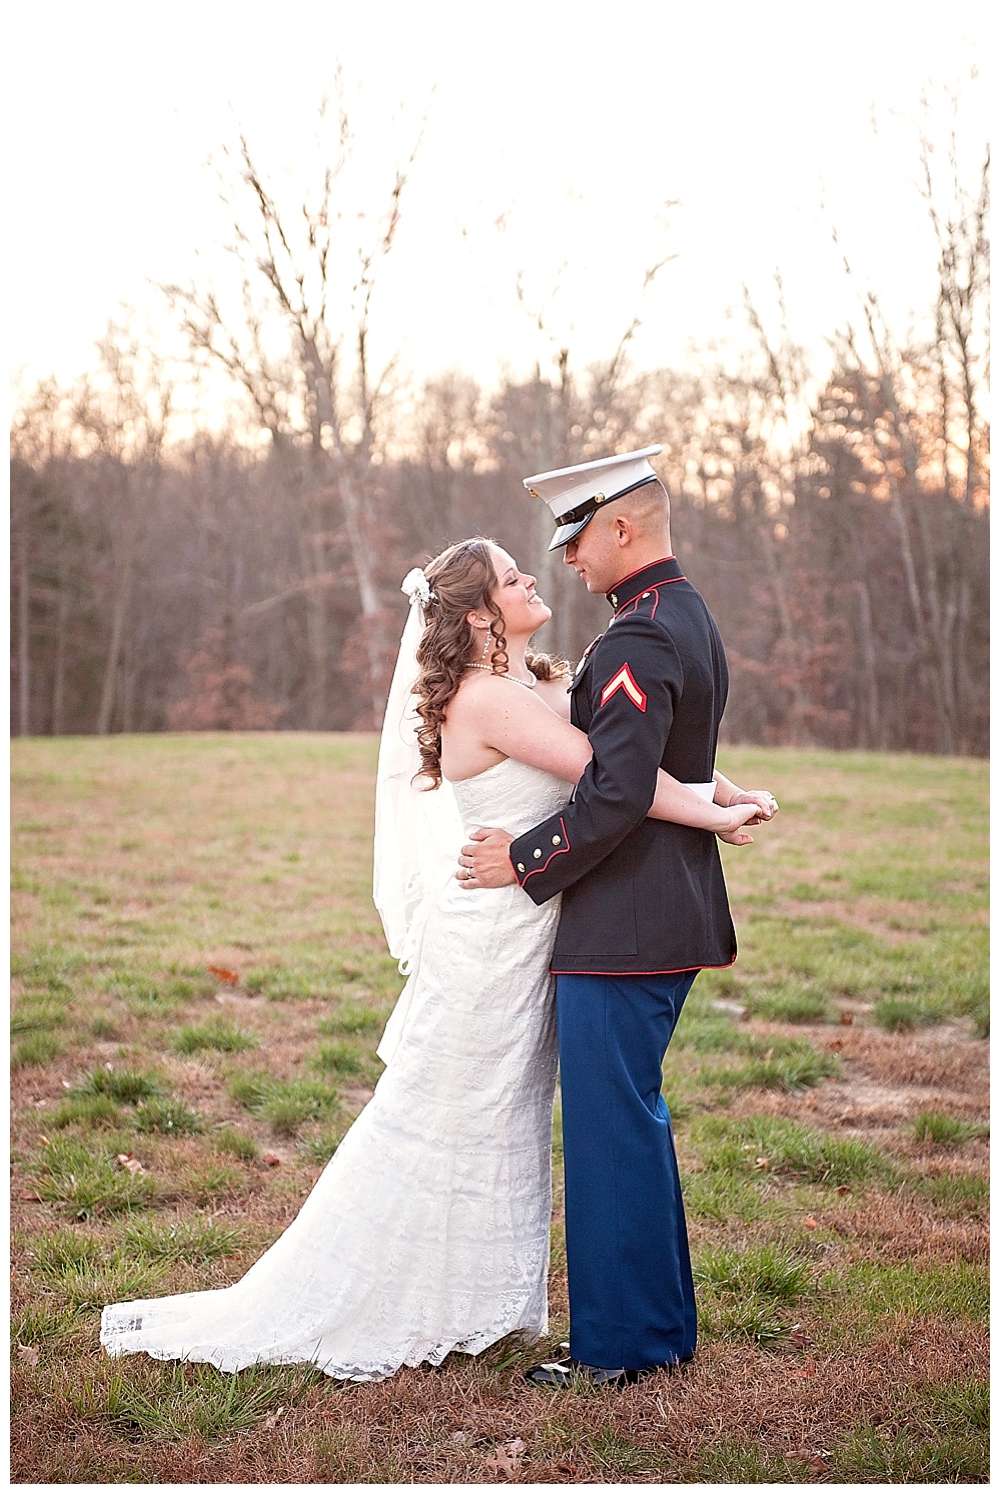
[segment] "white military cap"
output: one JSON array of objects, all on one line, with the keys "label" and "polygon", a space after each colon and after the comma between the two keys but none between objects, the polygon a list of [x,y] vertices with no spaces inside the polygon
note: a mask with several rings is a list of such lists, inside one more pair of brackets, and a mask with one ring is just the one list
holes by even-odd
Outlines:
[{"label": "white military cap", "polygon": [[599,507],[637,489],[658,477],[648,459],[661,453],[662,446],[654,445],[644,449],[574,466],[547,472],[523,479],[523,483],[530,496],[541,499],[551,508],[558,527],[548,549],[555,549],[565,544],[582,531]]}]

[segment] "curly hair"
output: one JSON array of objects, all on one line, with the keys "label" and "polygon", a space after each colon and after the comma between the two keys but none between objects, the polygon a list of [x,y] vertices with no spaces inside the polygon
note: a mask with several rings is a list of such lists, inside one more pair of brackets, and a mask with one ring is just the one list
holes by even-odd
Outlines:
[{"label": "curly hair", "polygon": [[[421,725],[416,733],[421,759],[419,775],[434,788],[441,786],[441,730],[449,705],[473,659],[474,645],[466,615],[471,611],[482,611],[490,615],[489,631],[495,644],[490,666],[495,674],[507,674],[509,665],[502,610],[493,597],[499,583],[489,548],[495,542],[481,536],[451,545],[424,568],[433,595],[424,608],[425,628],[415,654],[420,671],[414,688]],[[526,652],[527,666],[536,677],[543,680],[568,677],[568,665],[545,654]]]}]

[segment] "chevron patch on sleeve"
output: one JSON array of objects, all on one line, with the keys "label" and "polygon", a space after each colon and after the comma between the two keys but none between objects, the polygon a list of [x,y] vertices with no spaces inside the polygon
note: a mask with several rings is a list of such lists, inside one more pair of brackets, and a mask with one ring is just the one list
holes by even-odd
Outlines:
[{"label": "chevron patch on sleeve", "polygon": [[602,707],[618,690],[622,690],[640,711],[645,712],[646,708],[647,696],[637,684],[627,663],[625,663],[604,688],[601,695],[600,703]]}]

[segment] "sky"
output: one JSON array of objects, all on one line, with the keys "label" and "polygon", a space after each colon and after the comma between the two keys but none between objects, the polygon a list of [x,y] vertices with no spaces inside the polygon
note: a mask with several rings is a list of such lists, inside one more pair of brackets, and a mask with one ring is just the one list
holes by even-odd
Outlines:
[{"label": "sky", "polygon": [[[741,335],[733,313],[745,284],[768,318],[774,315],[773,273],[782,274],[791,330],[815,354],[856,305],[831,236],[832,223],[859,279],[877,289],[899,331],[924,313],[934,290],[934,247],[917,187],[917,124],[922,90],[937,96],[934,129],[943,129],[946,90],[959,89],[959,131],[971,172],[987,133],[982,113],[986,82],[969,82],[987,34],[986,4],[871,1],[848,11],[803,3],[658,3],[539,0],[480,6],[441,0],[261,4],[256,0],[176,0],[170,5],[54,3],[21,7],[7,28],[11,55],[7,99],[12,139],[8,341],[13,369],[68,380],[94,365],[94,342],[121,302],[139,308],[154,338],[170,336],[172,324],[156,283],[213,280],[232,291],[226,220],[210,161],[241,127],[289,202],[309,172],[316,108],[340,69],[358,146],[357,168],[343,199],[348,242],[385,204],[394,165],[422,138],[405,192],[400,228],[376,289],[372,317],[374,351],[417,377],[462,367],[489,385],[502,369],[524,371],[566,345],[576,366],[609,354],[637,313],[643,321],[632,348],[641,367],[679,365]],[[641,294],[646,269],[666,259],[650,288]]]}]

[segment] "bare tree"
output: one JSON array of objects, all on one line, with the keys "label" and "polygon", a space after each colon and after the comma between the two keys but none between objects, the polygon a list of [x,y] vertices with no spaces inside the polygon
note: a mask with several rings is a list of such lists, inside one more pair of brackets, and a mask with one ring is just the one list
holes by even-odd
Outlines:
[{"label": "bare tree", "polygon": [[373,373],[371,362],[371,323],[376,285],[400,224],[402,198],[423,134],[393,172],[384,207],[358,233],[347,205],[346,180],[355,144],[338,79],[338,108],[320,107],[324,156],[318,184],[302,189],[298,204],[284,205],[242,133],[226,158],[222,194],[232,216],[233,242],[229,247],[241,274],[242,304],[238,311],[227,310],[212,288],[164,286],[194,351],[221,366],[246,394],[259,427],[268,433],[282,467],[299,538],[298,576],[288,580],[306,595],[311,682],[310,726],[328,725],[331,672],[327,601],[330,573],[325,554],[330,502],[337,502],[349,547],[359,605],[372,724],[381,719],[386,681],[383,609],[375,567],[376,550],[368,511],[373,463],[381,459],[379,418],[392,378],[393,362]]},{"label": "bare tree", "polygon": [[[75,395],[66,392],[50,377],[25,394],[15,410],[11,433],[12,598],[16,604],[14,661],[17,681],[17,728],[20,735],[28,735],[33,724],[43,730],[48,714],[53,733],[62,729],[65,698],[68,630],[81,562],[81,537],[72,514],[72,498],[60,476],[73,447]],[[54,638],[55,662],[50,709],[46,712],[41,688],[45,670],[34,670],[35,656]]]},{"label": "bare tree", "polygon": [[163,362],[126,322],[112,323],[98,346],[100,367],[96,381],[86,380],[78,396],[74,415],[77,429],[94,454],[105,459],[103,469],[109,522],[111,615],[95,729],[99,736],[109,733],[121,689],[121,672],[133,611],[135,577],[141,542],[144,512],[155,497],[173,394]]},{"label": "bare tree", "polygon": [[[13,514],[14,553],[16,557],[17,616],[18,734],[23,737],[30,735],[31,713],[30,603],[29,586],[29,527],[27,493],[20,504],[14,501]],[[12,500],[16,496],[12,490]]]},{"label": "bare tree", "polygon": [[[548,346],[552,372],[544,377],[539,363],[532,379],[518,383],[506,380],[494,404],[493,446],[506,465],[516,458],[520,476],[595,459],[626,447],[635,440],[643,404],[637,397],[641,386],[628,359],[632,344],[641,327],[644,301],[662,269],[677,256],[668,253],[650,264],[644,272],[636,300],[636,310],[610,356],[578,372],[574,367],[564,331],[557,331],[556,305],[561,287],[562,269],[556,274],[552,288],[541,304],[529,304],[523,273],[516,276],[515,293],[519,305]],[[599,600],[590,598],[563,564],[563,551],[549,551],[553,520],[548,507],[536,503],[533,544],[541,592],[555,611],[552,619],[541,632],[541,641],[560,654],[575,658],[606,621],[606,612]]]},{"label": "bare tree", "polygon": [[228,429],[178,434],[166,372],[126,323],[111,330],[95,377],[63,389],[48,380],[20,401],[13,429],[11,586],[12,728],[15,732],[300,727],[343,729],[378,724],[389,641],[397,636],[399,574],[429,551],[472,531],[491,533],[534,569],[557,614],[540,641],[575,659],[608,618],[603,599],[589,596],[548,547],[552,516],[521,488],[525,474],[659,441],[674,509],[676,553],[720,620],[734,677],[724,729],[728,740],[985,753],[988,741],[988,404],[987,157],[968,178],[954,142],[919,157],[937,264],[926,329],[903,340],[889,335],[877,294],[861,295],[857,326],[831,339],[835,365],[816,387],[789,330],[779,281],[776,313],[748,304],[748,338],[684,371],[633,367],[638,311],[607,358],[581,368],[548,300],[539,311],[520,296],[551,356],[524,379],[505,375],[493,393],[456,371],[403,391],[372,350],[379,284],[396,237],[411,155],[390,175],[378,214],[353,215],[349,166],[357,146],[342,109],[323,116],[331,137],[310,191],[279,189],[241,138],[223,172],[240,280],[231,299],[205,285],[170,290],[201,378],[218,369],[252,409],[256,441],[235,414]]},{"label": "bare tree", "polygon": [[946,503],[949,556],[948,594],[944,603],[944,615],[937,624],[943,645],[954,662],[948,678],[957,722],[963,721],[971,685],[966,665],[966,645],[971,609],[971,586],[966,559],[969,542],[969,517],[986,480],[988,433],[981,406],[989,383],[989,261],[990,151],[986,147],[975,184],[967,187],[962,171],[956,130],[950,132],[946,152],[946,183],[943,195],[934,167],[934,148],[925,128],[920,137],[922,190],[938,251],[938,284],[934,349],[937,368],[942,480],[945,499],[958,498],[957,505]]}]

